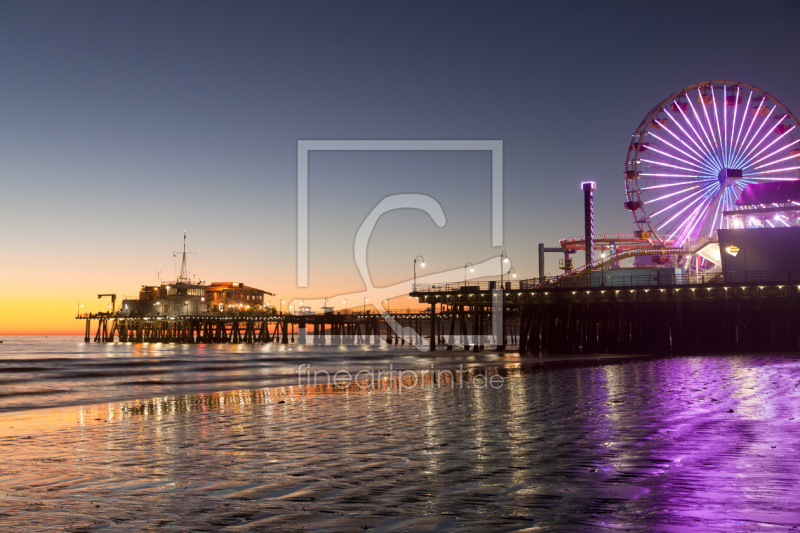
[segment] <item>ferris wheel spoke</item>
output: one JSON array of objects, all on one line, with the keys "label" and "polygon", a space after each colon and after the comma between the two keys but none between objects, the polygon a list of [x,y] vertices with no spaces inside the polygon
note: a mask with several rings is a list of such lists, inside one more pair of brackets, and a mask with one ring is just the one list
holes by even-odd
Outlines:
[{"label": "ferris wheel spoke", "polygon": [[706,197],[704,201],[700,202],[692,212],[676,230],[675,232],[679,235],[683,234],[683,239],[678,245],[679,247],[683,245],[686,240],[692,235],[698,225],[703,222],[705,217],[701,216],[701,211],[707,208],[713,197]]},{"label": "ferris wheel spoke", "polygon": [[713,232],[717,227],[717,219],[720,214],[721,204],[722,206],[721,198],[717,194],[716,204],[716,208],[715,213],[711,221],[709,233],[708,235],[711,236]]},{"label": "ferris wheel spoke", "polygon": [[[663,125],[662,128],[669,133],[678,141],[700,158],[703,159],[702,148],[700,148],[701,152],[698,152],[687,143],[678,135],[665,125]],[[679,127],[684,134],[692,140],[693,140],[683,129],[678,121],[673,120]],[[672,116],[667,112],[668,116]]]},{"label": "ferris wheel spoke", "polygon": [[639,174],[642,176],[660,178],[670,178],[674,177],[681,178],[691,178],[697,176],[693,174],[683,174],[661,173],[645,173],[643,172]]},{"label": "ferris wheel spoke", "polygon": [[[768,162],[762,165],[754,167],[753,171],[763,168],[777,164],[788,160],[797,159],[798,155],[790,155],[783,158]],[[795,141],[778,149],[751,164],[757,163],[774,155],[785,149],[786,149],[798,143],[800,143],[800,139]]]},{"label": "ferris wheel spoke", "polygon": [[729,150],[730,148],[731,160],[734,155],[734,148],[735,146],[734,137],[736,130],[736,122],[737,118],[738,108],[740,97],[740,86],[737,85],[736,90],[736,94],[734,98],[734,106],[733,115],[731,123],[730,142]]},{"label": "ferris wheel spoke", "polygon": [[642,191],[656,189],[672,187],[691,184],[697,183],[699,181],[708,181],[716,178],[709,178],[705,180],[684,181],[676,182],[665,184],[654,185],[640,188],[637,190]]},{"label": "ferris wheel spoke", "polygon": [[[750,139],[747,143],[742,149],[739,157],[736,162],[737,163],[742,160],[746,159],[746,154],[754,140],[758,137],[760,131],[763,127],[767,120],[774,110],[774,108],[769,110],[764,119],[755,131]],[[756,116],[760,113],[760,110],[763,106],[766,96],[762,100],[757,110],[754,115],[747,133],[744,140],[746,140],[755,121]]]},{"label": "ferris wheel spoke", "polygon": [[645,205],[650,203],[672,197],[679,194],[693,190],[697,189],[701,185],[693,185],[693,186],[677,191],[661,196],[658,196],[654,198],[644,202]]},{"label": "ferris wheel spoke", "polygon": [[[702,123],[698,122],[703,135],[700,135],[692,122],[691,118],[686,114],[684,110],[679,107],[678,109],[685,122],[693,132],[696,139],[695,144],[698,139],[702,146],[702,150],[707,153],[713,153],[713,148],[710,140],[702,127]],[[688,94],[684,94],[689,104],[692,108],[693,113],[697,119],[698,118],[690,97]],[[706,142],[707,139],[708,145]]]},{"label": "ferris wheel spoke", "polygon": [[657,211],[652,214],[651,217],[656,217],[660,214],[664,212],[693,198],[703,193],[703,190],[701,190],[696,192],[677,200],[676,201]]},{"label": "ferris wheel spoke", "polygon": [[[795,129],[795,126],[791,126],[788,130],[781,134],[776,137],[772,142],[765,146],[757,153],[752,156],[752,158],[758,157],[760,155],[785,136]],[[755,163],[751,162],[746,165],[741,168],[746,168],[755,164]],[[779,151],[785,147],[781,147],[778,151]],[[755,162],[760,162],[763,158]],[[770,157],[769,156],[764,157]]]},{"label": "ferris wheel spoke", "polygon": [[[762,107],[766,99],[766,95],[761,98],[761,99],[757,108],[753,112],[753,108],[750,108],[748,103],[748,109],[752,116],[750,123],[744,136],[742,139],[741,146],[738,150],[740,155],[745,149],[749,135],[755,123],[756,118],[759,114]],[[743,111],[743,119],[742,126],[746,120],[747,113]],[[752,90],[750,95],[752,98]],[[750,97],[747,101],[750,102]]]},{"label": "ferris wheel spoke", "polygon": [[[691,123],[687,118],[681,106],[673,100],[675,106],[679,113],[687,123],[694,133],[694,136],[690,135],[683,127],[678,120],[672,117],[672,115],[665,107],[663,110],[681,130],[687,138],[689,138],[701,152],[707,152],[708,150],[703,142],[702,137],[699,136]],[[702,154],[694,152],[702,158]],[[699,138],[700,143],[696,142]]]},{"label": "ferris wheel spoke", "polygon": [[653,214],[653,217],[657,216],[660,213],[683,202],[687,201],[697,196],[694,200],[675,213],[670,218],[660,224],[657,229],[661,230],[665,226],[693,205],[694,205],[698,202],[702,202],[705,196],[700,196],[703,192],[702,190],[688,196],[683,199],[676,202],[658,212]]},{"label": "ferris wheel spoke", "polygon": [[641,159],[641,161],[649,163],[654,165],[663,166],[680,170],[685,170],[689,172],[695,172],[698,170],[692,168],[684,167],[676,165],[662,161],[646,159]]},{"label": "ferris wheel spoke", "polygon": [[741,138],[742,131],[743,131],[747,116],[747,110],[749,110],[753,93],[752,89],[748,96],[747,102],[742,112],[741,122],[738,131],[736,140],[733,144],[733,151],[734,155],[733,159],[735,160],[739,151],[739,142]]},{"label": "ferris wheel spoke", "polygon": [[725,146],[723,142],[720,124],[718,111],[716,101],[716,92],[712,87],[711,91],[712,99],[712,106],[713,106],[719,141],[720,155],[723,165],[727,168],[727,161],[725,157],[724,146]]},{"label": "ferris wheel spoke", "polygon": [[[787,167],[779,169],[771,170],[760,171],[755,175],[746,175],[747,179],[773,179],[777,180],[780,178],[773,178],[757,177],[766,174],[770,174],[800,169],[800,166],[794,166],[792,167]],[[784,180],[796,181],[796,178],[785,178]]]},{"label": "ferris wheel spoke", "polygon": [[[702,105],[703,111],[708,127],[708,129],[711,134],[711,138],[714,144],[715,148],[718,148],[718,144],[716,138],[714,134],[713,127],[710,120],[707,110],[707,105]],[[698,95],[701,95],[700,89],[698,87]],[[713,95],[713,88],[712,93]],[[701,100],[702,102],[702,95]]]},{"label": "ferris wheel spoke", "polygon": [[682,158],[672,153],[661,150],[658,148],[651,145],[649,149],[665,156],[695,167],[699,171],[705,169],[710,172],[718,172],[718,169],[714,169],[705,163],[699,164]]},{"label": "ferris wheel spoke", "polygon": [[[708,153],[715,155],[714,144],[709,134],[706,130],[702,120],[699,115],[692,102],[692,98],[686,92],[685,95],[690,106],[698,126],[703,133],[708,144]],[[700,101],[702,101],[702,97],[700,92],[698,88],[698,96],[700,97]],[[721,163],[719,168],[722,168]]]},{"label": "ferris wheel spoke", "polygon": [[774,111],[776,107],[770,108],[770,110],[764,118],[764,119],[748,145],[749,150],[745,149],[747,153],[738,162],[740,165],[748,161],[752,154],[758,147],[758,146],[768,138],[772,130],[767,129],[764,133],[754,145],[750,149],[750,144],[757,137],[763,128],[767,121]]},{"label": "ferris wheel spoke", "polygon": [[701,164],[703,163],[703,160],[693,156],[693,155],[686,152],[680,148],[674,145],[665,139],[664,139],[653,132],[648,132],[649,135],[657,139],[667,145]]},{"label": "ferris wheel spoke", "polygon": [[729,146],[728,142],[727,119],[727,87],[725,84],[723,87],[723,98],[722,102],[723,108],[723,116],[724,148],[726,167],[729,160]]}]

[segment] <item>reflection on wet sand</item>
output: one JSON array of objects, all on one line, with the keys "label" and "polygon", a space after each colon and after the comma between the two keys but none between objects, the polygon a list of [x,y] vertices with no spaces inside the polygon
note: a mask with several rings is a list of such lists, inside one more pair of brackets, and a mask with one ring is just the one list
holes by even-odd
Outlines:
[{"label": "reflection on wet sand", "polygon": [[[756,356],[625,360],[603,364],[566,361],[557,368],[528,365],[515,359],[489,367],[469,368],[463,375],[430,373],[413,387],[400,378],[197,394],[0,417],[0,449],[5,457],[0,475],[0,530],[26,525],[31,529],[112,527],[116,530],[284,530],[301,529],[348,530],[368,527],[386,530],[479,528],[494,529],[589,530],[595,528],[663,530],[697,528],[706,531],[748,530],[800,524],[791,489],[800,483],[800,467],[792,458],[798,447],[800,361],[796,357]],[[473,386],[475,375],[503,376],[501,388]]]}]

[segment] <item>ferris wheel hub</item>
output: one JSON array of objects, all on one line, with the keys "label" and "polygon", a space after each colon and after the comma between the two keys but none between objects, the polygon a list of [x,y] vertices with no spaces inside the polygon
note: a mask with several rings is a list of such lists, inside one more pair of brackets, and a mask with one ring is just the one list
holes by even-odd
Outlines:
[{"label": "ferris wheel hub", "polygon": [[743,175],[743,169],[732,169],[724,168],[719,171],[718,176],[719,181],[722,186],[730,186],[734,184],[737,179],[742,179]]}]

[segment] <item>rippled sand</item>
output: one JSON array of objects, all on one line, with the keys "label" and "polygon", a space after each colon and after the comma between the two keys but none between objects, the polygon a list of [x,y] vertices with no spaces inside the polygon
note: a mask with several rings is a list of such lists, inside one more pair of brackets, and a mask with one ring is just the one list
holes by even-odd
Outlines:
[{"label": "rippled sand", "polygon": [[401,394],[396,383],[307,388],[288,387],[177,397],[52,411],[22,412],[0,416],[0,530],[5,531],[280,531],[310,529],[322,531],[511,530],[553,531],[616,530],[679,531],[785,530],[800,523],[796,493],[800,483],[797,455],[800,447],[800,362],[797,357],[709,357],[561,362],[556,365],[509,363],[498,369],[505,380],[501,389],[473,388],[474,382],[430,382]]}]

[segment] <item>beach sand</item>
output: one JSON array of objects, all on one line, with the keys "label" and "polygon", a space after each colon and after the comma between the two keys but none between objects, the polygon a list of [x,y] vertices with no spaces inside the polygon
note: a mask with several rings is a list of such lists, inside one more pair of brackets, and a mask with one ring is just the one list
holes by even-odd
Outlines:
[{"label": "beach sand", "polygon": [[0,531],[360,531],[487,530],[574,531],[644,530],[679,531],[783,530],[800,523],[794,494],[800,482],[797,460],[800,411],[800,364],[796,357],[694,357],[591,362],[565,359],[555,364],[525,365],[511,362],[493,370],[504,378],[498,389],[474,380],[478,370],[460,380],[430,379],[403,390],[396,381],[350,383],[346,386],[296,386],[160,398],[142,401],[13,413],[0,416]]}]

